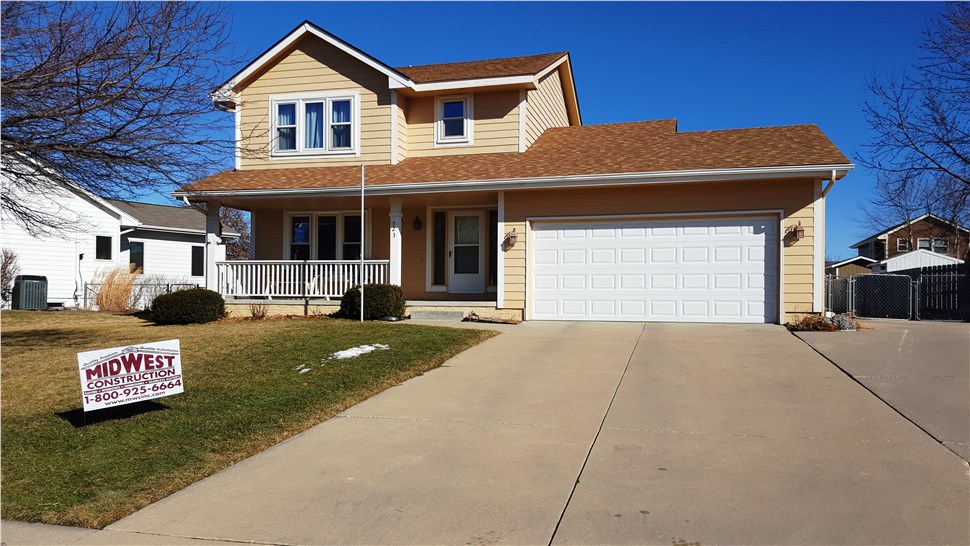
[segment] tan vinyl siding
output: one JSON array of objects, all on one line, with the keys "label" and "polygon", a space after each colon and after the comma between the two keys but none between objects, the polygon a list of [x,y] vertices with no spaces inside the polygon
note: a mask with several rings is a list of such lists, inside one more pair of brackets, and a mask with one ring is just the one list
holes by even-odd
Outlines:
[{"label": "tan vinyl siding", "polygon": [[[386,76],[321,40],[307,38],[299,41],[291,52],[263,71],[241,89],[241,99],[243,103],[241,128],[244,144],[251,152],[242,154],[241,168],[246,169],[354,165],[362,163],[388,163],[390,159],[390,93]],[[355,90],[360,92],[360,140],[360,156],[269,159],[270,98],[273,94]]]},{"label": "tan vinyl siding", "polygon": [[473,110],[474,124],[472,145],[435,146],[434,132],[435,106],[436,97],[412,97],[407,100],[407,125],[408,139],[407,152],[410,157],[445,155],[458,155],[484,153],[518,152],[518,119],[519,90],[514,90],[473,94]]},{"label": "tan vinyl siding", "polygon": [[283,229],[283,214],[281,210],[267,209],[256,209],[251,212],[257,228],[252,235],[256,251],[254,259],[259,260],[272,260],[289,259],[288,255],[284,256],[283,249],[284,234]]},{"label": "tan vinyl siding", "polygon": [[517,245],[505,253],[505,308],[524,308],[526,304],[526,279],[527,243],[525,235],[525,219],[530,218],[572,216],[716,212],[770,210],[783,210],[782,227],[786,228],[800,221],[805,229],[805,238],[791,242],[783,248],[782,274],[785,320],[790,320],[792,313],[812,312],[814,268],[814,220],[813,207],[815,180],[781,180],[767,181],[700,183],[642,186],[622,188],[585,188],[577,189],[505,191],[506,232],[515,227],[520,236]]},{"label": "tan vinyl siding", "polygon": [[397,101],[398,105],[395,114],[397,117],[397,152],[399,161],[404,160],[408,155],[408,128],[406,114],[406,110],[408,106],[408,99],[400,94],[397,94]]},{"label": "tan vinyl siding", "polygon": [[526,146],[530,146],[545,130],[551,127],[564,127],[569,125],[568,117],[564,99],[559,71],[555,70],[546,76],[539,82],[537,89],[528,91],[527,97]]}]

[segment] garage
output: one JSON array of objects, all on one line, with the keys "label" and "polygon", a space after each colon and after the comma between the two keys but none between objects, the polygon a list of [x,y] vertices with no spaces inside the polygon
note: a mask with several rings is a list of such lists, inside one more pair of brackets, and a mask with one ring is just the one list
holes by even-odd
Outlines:
[{"label": "garage", "polygon": [[772,216],[741,217],[662,219],[586,219],[575,221],[531,221],[532,247],[529,286],[532,320],[575,320],[755,323],[778,322],[779,220]]}]

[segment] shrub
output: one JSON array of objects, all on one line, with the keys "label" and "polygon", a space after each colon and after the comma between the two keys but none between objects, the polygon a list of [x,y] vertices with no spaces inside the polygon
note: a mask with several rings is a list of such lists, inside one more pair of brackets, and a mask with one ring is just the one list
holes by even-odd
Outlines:
[{"label": "shrub", "polygon": [[848,314],[840,314],[832,317],[821,317],[813,315],[805,316],[794,322],[784,324],[790,331],[825,331],[854,330],[858,330],[858,322]]},{"label": "shrub", "polygon": [[250,304],[249,308],[251,317],[254,320],[262,320],[266,318],[268,313],[268,307],[264,304]]},{"label": "shrub", "polygon": [[[403,317],[406,303],[403,292],[400,286],[379,284],[366,284],[364,288],[364,319],[369,320],[380,319],[388,316]],[[339,316],[345,318],[354,319],[360,317],[360,290],[358,285],[347,291],[343,296],[341,302]]]},{"label": "shrub", "polygon": [[225,303],[221,295],[216,292],[200,288],[196,288],[161,295],[155,298],[151,305],[153,321],[158,324],[185,324],[210,322],[222,318],[225,314]]}]

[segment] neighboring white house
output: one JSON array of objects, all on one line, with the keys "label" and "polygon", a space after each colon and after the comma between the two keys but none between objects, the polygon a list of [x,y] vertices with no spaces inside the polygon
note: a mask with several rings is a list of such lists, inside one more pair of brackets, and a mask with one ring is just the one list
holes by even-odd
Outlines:
[{"label": "neighboring white house", "polygon": [[[168,206],[102,199],[78,187],[53,184],[41,195],[17,195],[23,201],[25,196],[35,209],[58,225],[47,227],[27,227],[4,211],[0,217],[1,246],[16,252],[20,275],[37,275],[46,277],[48,284],[48,306],[83,306],[85,283],[94,283],[99,272],[133,264],[141,269],[147,280],[162,278],[167,281],[205,285],[205,214],[193,208]],[[225,244],[221,241],[215,248],[215,260],[225,260]],[[5,178],[2,191],[17,194],[24,194],[23,188],[14,188]],[[223,232],[224,238],[239,237],[237,233]]]},{"label": "neighboring white house", "polygon": [[869,266],[873,272],[878,273],[893,273],[892,272],[933,266],[957,264],[963,263],[964,261],[947,255],[920,249],[880,261]]}]

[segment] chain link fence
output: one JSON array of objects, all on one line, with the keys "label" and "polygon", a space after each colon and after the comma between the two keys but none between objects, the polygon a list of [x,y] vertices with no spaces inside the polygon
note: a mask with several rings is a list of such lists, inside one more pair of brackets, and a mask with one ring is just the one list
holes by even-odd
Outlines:
[{"label": "chain link fence", "polygon": [[861,318],[922,320],[970,321],[970,277],[961,273],[911,273],[909,274],[872,274],[849,277],[826,276],[825,284],[826,294],[825,298],[826,310],[836,314],[849,313]]},{"label": "chain link fence", "polygon": [[[129,309],[145,310],[149,308],[152,302],[157,296],[177,291],[198,288],[199,284],[193,283],[137,283],[132,286],[128,302]],[[85,283],[84,288],[83,307],[89,308],[97,303],[97,296],[103,285],[102,283]]]}]

